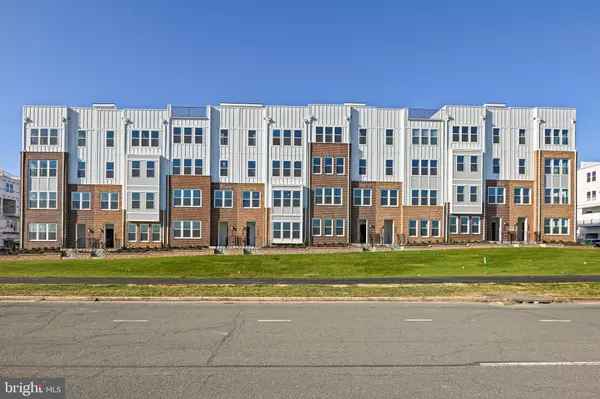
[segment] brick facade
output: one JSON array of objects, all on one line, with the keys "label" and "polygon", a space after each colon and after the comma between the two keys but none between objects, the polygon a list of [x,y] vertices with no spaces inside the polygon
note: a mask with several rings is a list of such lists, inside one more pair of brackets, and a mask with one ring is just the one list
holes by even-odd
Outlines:
[{"label": "brick facade", "polygon": [[[406,243],[415,242],[439,242],[444,241],[444,206],[404,206],[402,212],[403,221],[402,222],[402,233]],[[429,223],[429,237],[421,237],[419,221],[428,219]],[[431,221],[438,220],[440,221],[440,232],[438,237],[431,237]],[[417,220],[417,237],[410,236],[409,231],[409,220]]]},{"label": "brick facade", "polygon": [[[534,181],[528,180],[486,180],[486,187],[505,187],[505,204],[491,204],[487,203],[487,188],[485,193],[486,207],[486,230],[485,239],[489,241],[493,240],[494,234],[502,234],[501,241],[535,241],[535,233],[537,229],[535,222],[534,206],[535,202],[535,188]],[[530,204],[515,204],[514,188],[530,188]],[[498,223],[501,223],[500,230],[498,233],[492,232],[492,218],[499,218]],[[520,220],[526,220],[524,230],[519,224]]]},{"label": "brick facade", "polygon": [[[65,181],[68,177],[64,167],[68,162],[68,154],[56,152],[52,153],[30,152],[21,152],[21,199],[22,219],[23,227],[22,232],[23,236],[21,247],[27,249],[45,247],[60,248],[64,246],[63,241],[63,224],[64,216],[66,216],[67,202],[64,197]],[[28,200],[29,190],[29,160],[57,160],[57,207],[54,209],[30,209]],[[57,223],[57,237],[56,241],[29,241],[28,237],[29,231],[29,223]]]},{"label": "brick facade", "polygon": [[[352,195],[349,184],[349,175],[351,168],[350,161],[348,157],[350,150],[350,145],[341,143],[311,143],[310,152],[311,178],[310,193],[310,214],[309,227],[313,218],[322,219],[345,219],[344,236],[339,236],[335,235],[331,236],[311,236],[309,241],[314,245],[322,245],[326,244],[337,245],[347,244],[351,241],[349,235],[350,231],[348,218],[349,214],[349,208]],[[343,175],[331,174],[316,174],[312,173],[312,161],[313,157],[343,157],[345,168]],[[314,192],[315,188],[342,188],[342,205],[316,205],[314,201]],[[334,161],[334,173],[335,171],[335,159]]]},{"label": "brick facade", "polygon": [[[174,175],[170,177],[170,187],[167,202],[170,214],[170,218],[168,230],[170,235],[169,242],[172,247],[184,246],[207,246],[211,245],[211,209],[213,205],[212,198],[213,200],[210,176],[192,176]],[[201,221],[201,239],[196,239],[173,238],[173,220],[197,220]],[[173,191],[176,189],[202,189],[201,207],[173,207]]]},{"label": "brick facade", "polygon": [[[268,231],[266,227],[265,190],[264,184],[236,183],[211,183],[211,198],[214,198],[214,192],[217,190],[233,190],[233,208],[217,208],[211,207],[210,226],[211,224],[210,239],[210,245],[216,246],[219,245],[219,222],[227,222],[228,233],[227,236],[227,245],[232,246],[246,246],[246,229],[248,222],[255,222],[256,246],[263,246],[267,245],[269,241],[267,238]],[[245,191],[260,191],[260,208],[242,208],[242,193]]]}]

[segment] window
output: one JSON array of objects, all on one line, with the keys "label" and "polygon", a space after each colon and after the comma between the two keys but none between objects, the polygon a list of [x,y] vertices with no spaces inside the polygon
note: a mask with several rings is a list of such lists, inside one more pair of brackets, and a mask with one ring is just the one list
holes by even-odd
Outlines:
[{"label": "window", "polygon": [[316,188],[314,191],[314,200],[316,205],[342,205],[342,188]]},{"label": "window", "polygon": [[333,140],[337,143],[341,143],[342,141],[342,128],[340,127],[335,127],[334,130],[335,136],[335,140]]},{"label": "window", "polygon": [[203,160],[201,159],[195,159],[194,164],[195,168],[194,173],[196,175],[202,175],[203,173]]},{"label": "window", "polygon": [[519,162],[518,170],[520,175],[524,175],[526,173],[526,169],[525,164],[526,160],[524,159],[519,159],[518,164]]},{"label": "window", "polygon": [[417,237],[417,221],[415,220],[409,220],[409,236],[412,237]]},{"label": "window", "polygon": [[115,132],[111,130],[107,131],[106,132],[106,139],[105,143],[106,147],[114,147],[114,140]]},{"label": "window", "polygon": [[362,128],[360,129],[359,130],[359,145],[366,145],[367,143],[367,130],[368,129]]},{"label": "window", "polygon": [[471,142],[477,142],[478,140],[478,128],[476,127],[472,127],[470,128],[471,132]]},{"label": "window", "polygon": [[344,175],[345,171],[345,159],[342,157],[337,157],[336,160],[336,174],[339,175]]},{"label": "window", "polygon": [[425,206],[429,205],[428,204],[428,190],[420,190],[421,196],[421,200],[420,205]]},{"label": "window", "polygon": [[553,144],[557,145],[560,144],[560,130],[558,129],[554,129],[553,132]]},{"label": "window", "polygon": [[291,146],[292,142],[292,134],[291,130],[285,130],[283,131],[284,135],[283,144],[285,146]]},{"label": "window", "polygon": [[220,163],[220,176],[223,177],[227,177],[228,175],[228,160],[221,160]]},{"label": "window", "polygon": [[292,191],[293,197],[293,202],[292,206],[298,208],[301,206],[301,192],[299,191]]},{"label": "window", "polygon": [[333,128],[331,127],[325,127],[325,142],[333,142]]},{"label": "window", "polygon": [[419,174],[420,169],[419,168],[419,160],[412,160],[411,166],[411,174],[414,176],[418,176]]},{"label": "window", "polygon": [[489,187],[488,190],[488,204],[504,204],[505,202],[505,188],[503,187]]},{"label": "window", "polygon": [[385,172],[386,176],[392,176],[393,174],[393,160],[389,160],[389,159],[385,161]]},{"label": "window", "polygon": [[131,164],[131,174],[132,178],[139,177],[140,177],[140,161],[132,161]]},{"label": "window", "polygon": [[434,237],[440,237],[440,221],[438,220],[434,220],[432,221],[431,222],[431,236]]},{"label": "window", "polygon": [[421,175],[428,175],[429,164],[428,160],[421,160]]},{"label": "window", "polygon": [[288,160],[284,160],[283,163],[283,176],[286,177],[290,177],[291,175],[291,161]]},{"label": "window", "polygon": [[78,147],[85,147],[86,145],[86,131],[84,130],[79,130],[78,133]]},{"label": "window", "polygon": [[331,157],[325,157],[324,160],[324,174],[329,174],[329,175],[333,174],[333,158]]},{"label": "window", "polygon": [[371,206],[371,198],[372,190],[370,189],[354,189],[353,194],[353,205],[356,206]]},{"label": "window", "polygon": [[160,131],[154,130],[152,131],[151,132],[151,146],[154,147],[159,147],[159,132]]},{"label": "window", "polygon": [[233,208],[233,192],[230,190],[215,190],[214,195],[214,208]]},{"label": "window", "polygon": [[179,159],[173,159],[172,164],[173,175],[180,175],[181,173],[181,160]]},{"label": "window", "polygon": [[140,193],[138,192],[134,193],[133,192],[131,197],[132,199],[131,208],[134,209],[140,209]]},{"label": "window", "polygon": [[544,161],[545,170],[545,174],[552,174],[557,175],[561,174],[568,175],[569,173],[569,159],[546,158]]},{"label": "window", "polygon": [[411,205],[416,206],[420,205],[419,204],[419,190],[412,190],[411,193]]},{"label": "window", "polygon": [[471,222],[472,234],[480,234],[480,217],[475,217],[475,216],[471,218]]},{"label": "window", "polygon": [[321,219],[312,219],[312,236],[321,236]]},{"label": "window", "polygon": [[553,235],[569,235],[569,218],[544,218],[544,234]]},{"label": "window", "polygon": [[57,135],[58,133],[57,129],[49,129],[51,130],[45,129],[41,129],[40,132],[40,144],[45,145],[49,144],[48,143],[48,131],[50,131],[50,145],[57,145]]},{"label": "window", "polygon": [[586,181],[589,183],[591,180],[591,173],[587,173],[586,176]]},{"label": "window", "polygon": [[193,143],[192,142],[192,129],[191,127],[188,127],[184,128],[184,143],[189,144]]},{"label": "window", "polygon": [[451,216],[450,218],[449,229],[449,233],[452,234],[456,234],[458,233],[457,218],[456,216]]},{"label": "window", "polygon": [[90,210],[90,192],[72,192],[71,195],[72,207],[71,205],[72,210]]},{"label": "window", "polygon": [[564,189],[561,189],[561,204],[568,204],[569,202],[569,191],[570,190],[562,188]]},{"label": "window", "polygon": [[154,209],[154,193],[146,193],[145,197],[146,201],[146,209]]},{"label": "window", "polygon": [[38,161],[29,161],[29,176],[32,177],[37,177],[38,175]]},{"label": "window", "polygon": [[430,175],[433,176],[437,176],[437,169],[438,161],[436,160],[430,160]]},{"label": "window", "polygon": [[564,145],[568,145],[569,137],[569,131],[567,130],[562,130],[562,136],[561,144]]},{"label": "window", "polygon": [[302,130],[294,130],[294,146],[301,146],[302,144]]},{"label": "window", "polygon": [[464,142],[468,142],[469,131],[469,127],[467,126],[462,126],[461,129],[461,141]]},{"label": "window", "polygon": [[31,129],[30,132],[30,145],[38,145],[39,143],[39,130],[37,129]]},{"label": "window", "polygon": [[591,181],[596,181],[596,171],[592,171],[594,172],[591,172]]},{"label": "window", "polygon": [[184,159],[184,165],[183,172],[184,170],[184,175],[191,175],[192,173],[192,159]]},{"label": "window", "polygon": [[148,242],[149,240],[149,224],[140,224],[140,242]]},{"label": "window", "polygon": [[457,172],[461,172],[464,171],[464,156],[459,155],[459,156],[456,157],[456,170]]},{"label": "window", "polygon": [[177,220],[173,222],[173,237],[176,238],[201,239],[201,221],[179,221]]},{"label": "window", "polygon": [[530,204],[530,189],[528,188],[515,188],[514,191],[514,203],[517,204],[522,204],[526,205]]},{"label": "window", "polygon": [[393,130],[391,129],[386,129],[385,133],[386,139],[386,145],[393,145],[393,139],[394,135],[393,134]]},{"label": "window", "polygon": [[321,158],[319,157],[313,157],[313,174],[321,174]]},{"label": "window", "polygon": [[302,177],[302,162],[300,161],[294,161],[294,177]]},{"label": "window", "polygon": [[247,168],[247,176],[250,177],[256,177],[256,161],[248,161]]},{"label": "window", "polygon": [[100,210],[119,210],[119,193],[115,192],[101,192],[100,197]]},{"label": "window", "polygon": [[325,219],[323,220],[324,228],[324,235],[327,236],[333,236],[333,219]]},{"label": "window", "polygon": [[274,131],[273,129],[272,145],[277,145],[277,146],[281,145],[281,131],[277,129],[275,129]]},{"label": "window", "polygon": [[57,223],[28,223],[28,241],[57,241]]},{"label": "window", "polygon": [[420,236],[423,237],[428,237],[429,235],[429,221],[425,220],[421,220],[420,223]]},{"label": "window", "polygon": [[465,186],[456,186],[456,198],[457,202],[464,202],[464,192]]},{"label": "window", "polygon": [[150,146],[150,131],[148,130],[142,130],[141,133],[142,140],[141,141],[141,145],[142,147],[146,147]]},{"label": "window", "polygon": [[438,130],[436,129],[431,129],[430,132],[430,144],[433,145],[437,145],[438,143]]},{"label": "window", "polygon": [[343,219],[335,219],[335,235],[338,236],[344,236],[345,234],[345,220]]},{"label": "window", "polygon": [[498,128],[493,128],[492,137],[493,141],[492,139],[493,144],[498,144],[500,141],[500,129]]},{"label": "window", "polygon": [[131,135],[132,139],[131,143],[132,147],[136,147],[140,145],[140,134],[139,130],[132,130],[132,134]]},{"label": "window", "polygon": [[463,234],[468,234],[469,232],[469,217],[467,216],[461,216],[460,219],[460,233]]},{"label": "window", "polygon": [[[569,174],[569,160],[567,159],[562,159],[561,161],[562,169],[561,167],[562,174],[567,175]],[[594,173],[595,175],[595,172]]]},{"label": "window", "polygon": [[453,134],[452,136],[453,140],[451,141],[455,142],[459,142],[460,140],[460,127],[456,126],[453,126]]},{"label": "window", "polygon": [[526,129],[519,129],[519,144],[522,145],[526,144]]},{"label": "window", "polygon": [[173,143],[175,143],[177,144],[181,143],[181,128],[179,127],[174,127],[173,130]]},{"label": "window", "polygon": [[273,160],[272,163],[272,176],[277,177],[281,176],[281,161],[277,160]]},{"label": "window", "polygon": [[228,131],[227,129],[221,129],[220,134],[220,145],[224,146],[228,145],[228,140],[229,136]]},{"label": "window", "polygon": [[429,205],[432,206],[436,206],[437,204],[437,190],[429,190]]},{"label": "window", "polygon": [[470,202],[476,203],[477,201],[478,203],[478,186],[470,186]]},{"label": "window", "polygon": [[198,189],[175,189],[173,192],[173,207],[202,207],[202,190]]},{"label": "window", "polygon": [[243,191],[242,194],[242,207],[245,208],[259,208],[260,206],[260,191]]},{"label": "window", "polygon": [[498,158],[493,158],[493,173],[495,174],[499,174],[500,172],[500,159]]},{"label": "window", "polygon": [[383,189],[381,190],[380,191],[380,205],[383,206],[398,206],[398,190],[394,189]]},{"label": "window", "polygon": [[427,129],[421,129],[421,144],[424,145],[428,145],[429,143],[429,130]]},{"label": "window", "polygon": [[412,129],[412,144],[415,145],[419,145],[420,143],[419,138],[420,140],[420,130],[418,129]]},{"label": "window", "polygon": [[155,162],[153,161],[146,161],[146,177],[149,178],[154,178],[155,176]]},{"label": "window", "polygon": [[77,177],[80,178],[85,178],[86,173],[85,169],[86,163],[81,161],[78,162]]},{"label": "window", "polygon": [[545,129],[544,142],[546,145],[552,144],[552,130],[550,129]]},{"label": "window", "polygon": [[477,172],[478,170],[478,156],[471,156],[470,159],[470,171],[473,172]]},{"label": "window", "polygon": [[160,224],[152,224],[151,227],[151,235],[152,233],[151,240],[153,242],[160,242],[161,240],[161,228]]},{"label": "window", "polygon": [[367,160],[365,159],[359,159],[359,175],[364,176],[367,174]]}]

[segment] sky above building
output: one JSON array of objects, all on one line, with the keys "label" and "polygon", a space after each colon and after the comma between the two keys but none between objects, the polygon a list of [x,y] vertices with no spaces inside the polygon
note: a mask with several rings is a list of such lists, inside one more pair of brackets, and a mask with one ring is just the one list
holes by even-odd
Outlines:
[{"label": "sky above building", "polygon": [[438,108],[444,105],[481,105],[487,102],[505,102],[509,106],[573,107],[577,109],[577,146],[580,161],[600,161],[600,137],[593,121],[600,108],[600,82],[598,78],[600,51],[600,3],[588,1],[422,1],[242,1],[97,1],[64,0],[52,1],[6,0],[0,2],[0,106],[2,154],[0,168],[19,174],[23,105],[91,106],[93,102],[113,102],[120,108],[165,108],[167,104],[195,106],[225,102],[257,102],[265,104],[305,105],[311,103],[363,102],[380,107]]}]

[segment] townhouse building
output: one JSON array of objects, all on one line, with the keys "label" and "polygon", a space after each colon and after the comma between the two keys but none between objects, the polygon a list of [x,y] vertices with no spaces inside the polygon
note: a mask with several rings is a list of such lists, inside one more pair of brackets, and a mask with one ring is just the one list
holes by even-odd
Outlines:
[{"label": "townhouse building", "polygon": [[183,246],[346,245],[350,244],[397,245],[413,242],[476,241],[572,241],[576,238],[575,109],[550,108],[511,108],[499,103],[480,106],[445,106],[437,110],[375,108],[362,103],[297,106],[264,106],[260,104],[221,103],[217,106],[195,107],[168,106],[164,109],[119,109],[113,104],[96,104],[87,108],[52,106],[25,106],[22,137],[22,241],[24,247],[98,248]]},{"label": "townhouse building", "polygon": [[600,162],[581,162],[580,168],[577,171],[577,185],[578,189],[577,204],[577,220],[578,238],[587,240],[592,239],[600,239]]},{"label": "townhouse building", "polygon": [[12,244],[18,244],[20,237],[19,231],[20,225],[20,181],[19,177],[0,169],[0,248],[6,247]]}]

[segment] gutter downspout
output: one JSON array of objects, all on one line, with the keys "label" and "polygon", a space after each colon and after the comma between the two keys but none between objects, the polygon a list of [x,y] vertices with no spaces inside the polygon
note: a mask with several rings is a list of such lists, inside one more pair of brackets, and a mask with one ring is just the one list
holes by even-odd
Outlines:
[{"label": "gutter downspout", "polygon": [[541,220],[542,211],[541,209],[542,205],[541,186],[542,179],[545,174],[541,173],[543,169],[544,165],[542,163],[542,143],[542,130],[541,126],[543,122],[539,117],[536,117],[538,122],[538,151],[539,153],[537,169],[538,167],[538,185],[537,189],[538,193],[537,200],[538,213],[537,222],[537,230],[540,243],[542,241]]},{"label": "gutter downspout", "polygon": [[352,115],[351,117],[352,108],[350,108],[350,115],[346,115],[346,119],[348,123],[348,133],[347,161],[347,165],[345,165],[345,171],[348,177],[348,187],[346,197],[347,195],[347,225],[344,226],[346,231],[347,243],[348,247],[350,244],[351,218],[352,191],[351,182],[351,139],[350,141],[351,133],[351,125]]},{"label": "gutter downspout", "polygon": [[265,145],[266,151],[266,163],[264,169],[265,176],[264,215],[265,220],[263,233],[264,237],[264,246],[269,246],[271,242],[271,238],[268,235],[269,227],[271,223],[268,213],[268,208],[266,199],[271,198],[270,173],[270,158],[271,152],[269,147],[270,141],[269,134],[270,124],[274,122],[270,117],[264,116],[265,126],[265,135],[264,135],[266,143]]},{"label": "gutter downspout", "polygon": [[444,187],[445,204],[443,208],[444,230],[444,242],[448,243],[449,223],[449,209],[448,192],[447,185],[449,177],[448,174],[449,166],[446,164],[447,160],[447,152],[450,150],[448,145],[449,125],[451,118],[448,114],[444,125],[444,136],[443,134],[444,141],[442,155],[442,162],[444,173],[443,179]]},{"label": "gutter downspout", "polygon": [[31,120],[27,117],[24,117],[22,135],[22,149],[21,153],[20,178],[21,179],[20,184],[20,222],[19,220],[20,228],[20,234],[19,232],[20,240],[20,248],[23,249],[23,245],[24,243],[23,239],[24,225],[23,210],[25,206],[28,206],[28,197],[25,203],[24,196],[24,192],[25,188],[24,179],[29,177],[24,175],[25,168],[24,163],[25,159],[26,143],[26,129],[27,123]]},{"label": "gutter downspout", "polygon": [[[171,191],[170,184],[170,172],[169,163],[172,158],[172,154],[171,149],[172,149],[170,131],[170,123],[171,107],[169,104],[168,111],[169,119],[163,120],[164,127],[165,131],[163,137],[163,142],[166,142],[166,152],[167,156],[166,161],[165,181],[166,185],[165,189],[166,193],[165,198],[165,208],[164,217],[162,222],[163,228],[163,241],[165,246],[169,246],[170,230],[169,232],[170,218],[170,196]],[[160,181],[159,179],[159,195],[160,193]]]},{"label": "gutter downspout", "polygon": [[573,130],[573,146],[575,154],[575,165],[571,166],[572,173],[570,173],[570,178],[574,179],[574,189],[571,197],[575,200],[573,201],[574,205],[573,233],[573,240],[577,243],[577,196],[578,192],[577,181],[578,154],[576,148],[576,120],[572,118]]},{"label": "gutter downspout", "polygon": [[122,188],[121,195],[119,199],[121,211],[122,225],[121,247],[124,248],[126,242],[125,238],[127,233],[126,230],[127,223],[126,222],[126,214],[125,210],[127,205],[127,175],[128,163],[128,145],[129,141],[127,131],[127,126],[131,121],[127,118],[123,117],[123,133],[122,137],[124,141],[123,145],[124,151],[123,155],[124,159],[123,164],[121,168]]},{"label": "gutter downspout", "polygon": [[63,138],[63,144],[62,161],[63,169],[62,167],[63,183],[62,203],[61,206],[60,211],[62,237],[61,238],[61,248],[65,248],[66,225],[64,216],[64,212],[66,204],[66,197],[68,185],[67,177],[67,170],[69,161],[68,158],[68,152],[64,151],[66,146],[67,141],[66,138],[68,134],[69,121],[69,117],[64,117],[62,120],[65,126]]},{"label": "gutter downspout", "polygon": [[306,187],[307,195],[303,197],[307,198],[306,203],[307,214],[306,229],[307,233],[306,236],[306,240],[307,246],[312,246],[312,219],[311,206],[312,196],[311,192],[312,170],[312,160],[311,156],[312,150],[312,124],[316,119],[313,115],[309,115],[305,122],[307,126],[307,131],[306,135],[307,139],[306,143],[306,153],[308,170],[307,189]]}]

